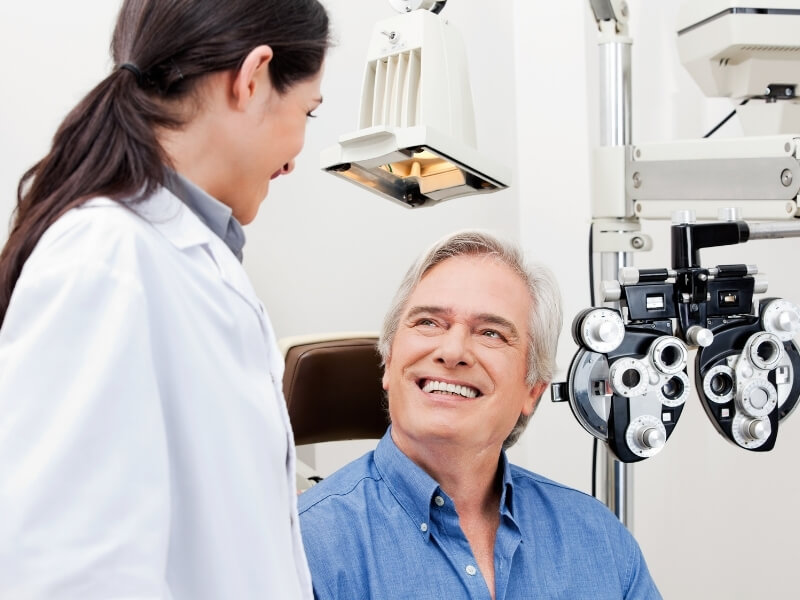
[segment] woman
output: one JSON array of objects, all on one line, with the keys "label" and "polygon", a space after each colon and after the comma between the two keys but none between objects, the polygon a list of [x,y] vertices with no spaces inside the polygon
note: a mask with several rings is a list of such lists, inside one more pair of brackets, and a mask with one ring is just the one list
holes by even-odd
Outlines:
[{"label": "woman", "polygon": [[307,118],[321,102],[320,81],[328,39],[328,16],[316,0],[124,0],[111,46],[116,67],[68,116],[55,135],[51,152],[22,177],[13,227],[0,262],[0,598],[281,598],[311,598],[311,586],[297,526],[293,442],[280,387],[283,368],[271,325],[240,264],[243,236],[241,225],[252,221],[273,177],[290,172],[302,145]]}]

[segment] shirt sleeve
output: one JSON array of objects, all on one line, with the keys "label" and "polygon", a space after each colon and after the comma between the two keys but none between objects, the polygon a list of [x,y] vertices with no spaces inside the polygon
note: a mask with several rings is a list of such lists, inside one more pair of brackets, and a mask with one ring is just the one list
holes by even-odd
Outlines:
[{"label": "shirt sleeve", "polygon": [[146,300],[139,281],[102,263],[71,265],[55,260],[60,266],[23,271],[0,333],[0,589],[0,598],[75,600],[119,598],[170,599],[165,574],[169,525],[169,478],[166,440]]},{"label": "shirt sleeve", "polygon": [[627,600],[662,600],[662,597],[657,588],[652,578],[641,550],[637,542],[626,528],[621,523],[619,526],[625,539],[622,546],[628,549],[628,575],[624,598]]}]

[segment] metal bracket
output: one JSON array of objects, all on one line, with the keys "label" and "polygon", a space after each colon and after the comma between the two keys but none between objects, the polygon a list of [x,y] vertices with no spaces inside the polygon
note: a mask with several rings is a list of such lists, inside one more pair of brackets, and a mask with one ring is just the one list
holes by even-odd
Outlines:
[{"label": "metal bracket", "polygon": [[641,233],[640,231],[606,231],[598,230],[593,237],[593,252],[631,252],[650,251],[653,247],[652,239],[650,235]]},{"label": "metal bracket", "polygon": [[607,35],[612,33],[607,25],[613,23],[613,33],[617,33],[623,35],[627,35],[628,31],[627,25],[629,14],[629,10],[626,0],[590,0],[590,4],[599,29],[602,33]]}]

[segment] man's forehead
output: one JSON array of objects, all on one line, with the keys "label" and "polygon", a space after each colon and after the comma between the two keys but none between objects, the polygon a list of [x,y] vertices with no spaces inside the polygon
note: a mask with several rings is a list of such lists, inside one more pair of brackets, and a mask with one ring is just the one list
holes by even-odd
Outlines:
[{"label": "man's forehead", "polygon": [[528,320],[531,299],[526,283],[520,274],[503,262],[493,257],[477,256],[452,257],[430,269],[420,280],[410,293],[402,314],[407,317],[425,312],[451,316],[455,315],[472,320],[514,325],[519,331],[523,331]]},{"label": "man's forehead", "polygon": [[435,283],[439,292],[450,290],[457,293],[461,289],[480,280],[492,280],[498,283],[498,277],[505,281],[505,285],[518,286],[525,289],[523,297],[530,299],[527,282],[521,273],[496,256],[492,255],[461,255],[448,258],[428,269],[410,291],[409,300],[413,299],[421,289],[425,290]]}]

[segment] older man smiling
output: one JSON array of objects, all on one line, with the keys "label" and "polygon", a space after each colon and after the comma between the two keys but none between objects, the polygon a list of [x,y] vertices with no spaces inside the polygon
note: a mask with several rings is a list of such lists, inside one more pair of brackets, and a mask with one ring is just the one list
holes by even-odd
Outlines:
[{"label": "older man smiling", "polygon": [[383,379],[392,425],[375,450],[347,466],[299,497],[301,526],[317,599],[488,599],[557,598],[579,599],[660,598],[635,539],[604,506],[593,498],[508,463],[504,450],[517,440],[552,377],[561,317],[558,290],[546,269],[526,267],[518,250],[484,232],[461,232],[444,239],[422,256],[406,275],[385,320],[379,346],[385,367]]}]

